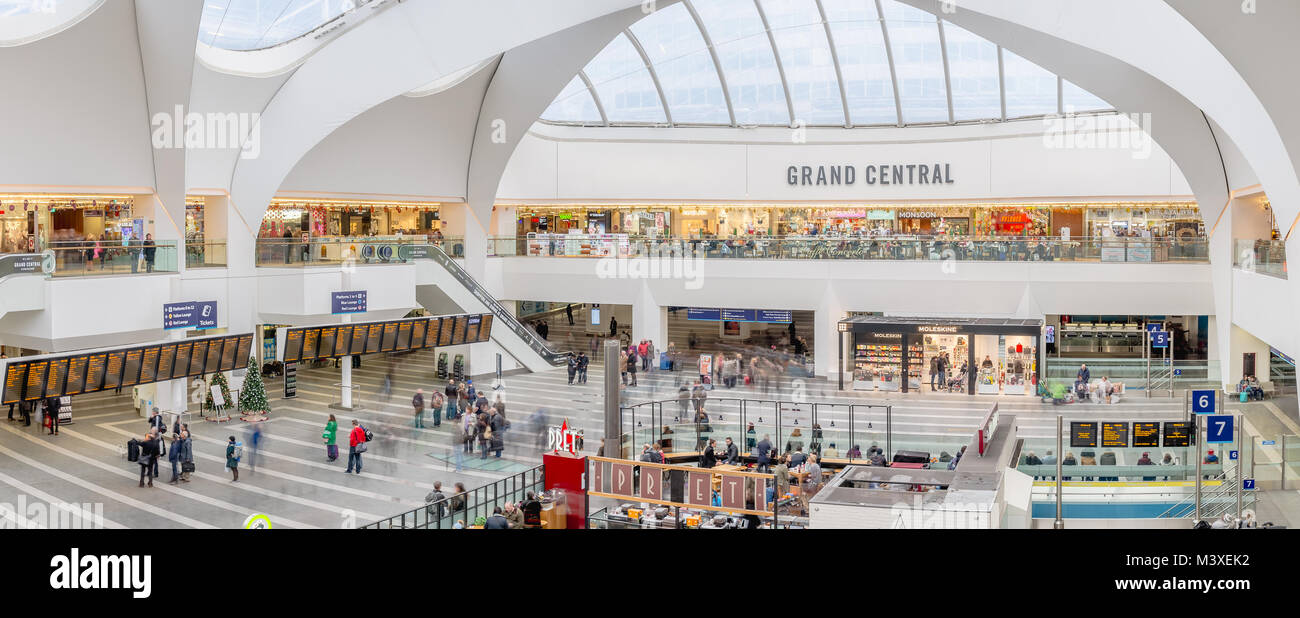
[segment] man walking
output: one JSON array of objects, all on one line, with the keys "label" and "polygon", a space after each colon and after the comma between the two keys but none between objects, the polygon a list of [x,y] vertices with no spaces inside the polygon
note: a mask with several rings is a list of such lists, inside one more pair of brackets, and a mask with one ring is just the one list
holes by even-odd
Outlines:
[{"label": "man walking", "polygon": [[579,352],[577,360],[577,374],[578,378],[577,382],[584,385],[587,381],[587,374],[589,362],[589,358],[585,352]]},{"label": "man walking", "polygon": [[412,404],[414,411],[414,427],[418,429],[424,428],[423,424],[424,408],[425,404],[423,390],[418,388],[412,400]]},{"label": "man walking", "polygon": [[352,428],[349,434],[349,442],[350,446],[348,464],[347,470],[344,473],[352,473],[355,465],[355,472],[360,475],[362,468],[362,454],[366,449],[366,437],[364,429],[361,428],[357,419],[352,419]]}]

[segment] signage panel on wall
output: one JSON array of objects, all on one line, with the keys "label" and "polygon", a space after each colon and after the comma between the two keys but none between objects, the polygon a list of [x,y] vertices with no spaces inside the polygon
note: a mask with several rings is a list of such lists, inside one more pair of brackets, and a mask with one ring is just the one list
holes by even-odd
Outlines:
[{"label": "signage panel on wall", "polygon": [[716,308],[687,308],[687,320],[716,321],[753,322],[764,323],[788,323],[792,321],[792,312],[788,310],[767,310]]},{"label": "signage panel on wall", "polygon": [[163,311],[164,322],[163,326],[164,330],[183,329],[208,329],[217,327],[217,301],[201,301],[199,302],[173,303],[164,304]]},{"label": "signage panel on wall", "polygon": [[333,315],[363,313],[367,312],[368,291],[364,290],[360,291],[331,292],[331,310]]}]

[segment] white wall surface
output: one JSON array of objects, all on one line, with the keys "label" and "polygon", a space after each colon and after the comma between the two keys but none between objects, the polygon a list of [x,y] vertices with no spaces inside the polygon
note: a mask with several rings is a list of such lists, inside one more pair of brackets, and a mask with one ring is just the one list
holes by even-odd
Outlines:
[{"label": "white wall surface", "polygon": [[[357,265],[355,274],[350,275],[339,268],[263,268],[258,270],[259,312],[265,316],[295,316],[299,319],[290,323],[296,324],[329,323],[338,321],[337,316],[331,316],[331,292],[366,290],[368,313],[354,315],[355,322],[400,317],[417,306],[415,293],[416,279],[416,266],[411,264],[388,264],[384,265]],[[311,317],[319,318],[322,322],[301,321]]]}]

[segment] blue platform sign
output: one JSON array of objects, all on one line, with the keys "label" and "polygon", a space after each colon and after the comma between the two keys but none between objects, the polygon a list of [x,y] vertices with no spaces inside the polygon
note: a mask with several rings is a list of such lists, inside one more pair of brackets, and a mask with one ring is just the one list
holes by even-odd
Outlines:
[{"label": "blue platform sign", "polygon": [[218,320],[217,309],[217,301],[199,301],[195,302],[175,303],[164,304],[163,310],[164,330],[185,329],[209,329],[217,327]]},{"label": "blue platform sign", "polygon": [[1145,328],[1148,332],[1157,331],[1163,330],[1163,323],[1146,323]]},{"label": "blue platform sign", "polygon": [[1229,460],[1234,460],[1234,461],[1239,459],[1239,454],[1240,454],[1238,450],[1232,450],[1230,451],[1229,452]]},{"label": "blue platform sign", "polygon": [[1234,441],[1234,426],[1233,428],[1234,417],[1230,415],[1216,415],[1207,417],[1206,422],[1206,442],[1211,444],[1216,443],[1230,443]]},{"label": "blue platform sign", "polygon": [[722,308],[687,308],[687,319],[692,320],[715,321],[753,322],[762,323],[792,323],[792,312],[788,310],[765,310]]},{"label": "blue platform sign", "polygon": [[1243,490],[1255,490],[1255,479],[1242,479]]},{"label": "blue platform sign", "polygon": [[1216,390],[1193,390],[1191,394],[1191,404],[1192,412],[1196,414],[1210,414],[1216,411]]},{"label": "blue platform sign", "polygon": [[1164,331],[1156,330],[1150,332],[1151,340],[1151,346],[1154,348],[1167,348],[1169,345],[1169,331]]},{"label": "blue platform sign", "polygon": [[361,291],[331,292],[332,308],[332,314],[338,315],[342,314],[365,313],[367,310],[367,291]]}]

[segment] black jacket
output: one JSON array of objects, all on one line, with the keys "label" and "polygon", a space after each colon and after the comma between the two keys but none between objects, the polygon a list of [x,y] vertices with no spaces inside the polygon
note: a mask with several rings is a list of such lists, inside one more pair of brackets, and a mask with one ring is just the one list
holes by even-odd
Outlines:
[{"label": "black jacket", "polygon": [[505,517],[499,514],[495,514],[489,517],[488,517],[484,526],[485,529],[509,529],[508,521]]},{"label": "black jacket", "polygon": [[717,462],[716,455],[713,446],[706,446],[700,458],[700,465],[704,468],[711,468],[715,466]]},{"label": "black jacket", "polygon": [[739,455],[738,448],[734,442],[731,445],[727,447],[726,456],[724,463],[731,464],[736,464],[739,460]]}]

